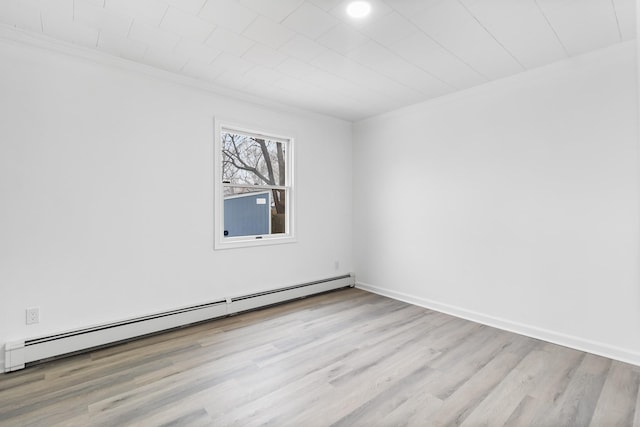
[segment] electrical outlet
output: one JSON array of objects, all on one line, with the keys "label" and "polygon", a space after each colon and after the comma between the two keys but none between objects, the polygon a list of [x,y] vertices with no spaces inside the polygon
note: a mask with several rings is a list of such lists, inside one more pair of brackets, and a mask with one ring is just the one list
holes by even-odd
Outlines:
[{"label": "electrical outlet", "polygon": [[27,308],[26,311],[26,323],[27,325],[31,324],[35,324],[39,323],[40,316],[39,313],[39,307],[33,307],[31,308]]},{"label": "electrical outlet", "polygon": [[336,271],[339,270],[340,266],[340,262],[337,260],[335,261],[334,262],[334,268]]}]

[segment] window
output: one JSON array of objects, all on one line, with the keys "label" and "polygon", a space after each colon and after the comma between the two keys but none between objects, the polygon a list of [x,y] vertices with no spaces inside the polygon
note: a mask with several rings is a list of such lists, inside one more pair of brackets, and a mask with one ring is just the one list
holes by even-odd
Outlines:
[{"label": "window", "polygon": [[293,238],[293,220],[292,153],[293,139],[217,124],[216,129],[216,232],[216,249],[291,242]]}]

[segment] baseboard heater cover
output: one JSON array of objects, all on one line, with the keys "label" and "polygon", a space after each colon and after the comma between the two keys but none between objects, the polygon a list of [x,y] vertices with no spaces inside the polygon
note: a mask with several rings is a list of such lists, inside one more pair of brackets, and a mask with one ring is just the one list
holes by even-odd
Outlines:
[{"label": "baseboard heater cover", "polygon": [[332,290],[354,286],[356,280],[350,275],[343,275],[322,280],[246,295],[226,298],[221,300],[102,325],[41,337],[9,342],[5,344],[5,372],[23,369],[26,364],[95,348],[191,324],[214,319],[287,301]]}]

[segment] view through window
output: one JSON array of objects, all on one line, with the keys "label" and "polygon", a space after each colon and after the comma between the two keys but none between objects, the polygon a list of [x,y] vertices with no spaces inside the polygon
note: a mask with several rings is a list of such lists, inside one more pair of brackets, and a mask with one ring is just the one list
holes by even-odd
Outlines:
[{"label": "view through window", "polygon": [[257,134],[230,129],[222,127],[220,132],[221,160],[222,168],[221,172],[223,204],[223,240],[269,239],[275,237],[285,237],[290,235],[291,180],[289,174],[291,158],[290,153],[291,140],[282,138]]}]

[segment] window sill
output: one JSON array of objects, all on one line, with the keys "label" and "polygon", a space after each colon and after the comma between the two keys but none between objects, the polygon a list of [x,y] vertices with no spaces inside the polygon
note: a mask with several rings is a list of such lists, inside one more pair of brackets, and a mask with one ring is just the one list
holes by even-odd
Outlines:
[{"label": "window sill", "polygon": [[293,236],[264,236],[260,238],[256,238],[254,235],[250,237],[234,238],[224,238],[224,240],[216,239],[214,249],[219,250],[239,248],[255,247],[275,245],[291,243],[295,243],[297,239]]}]

